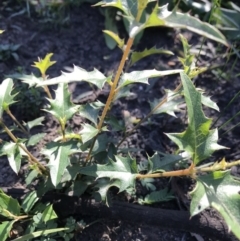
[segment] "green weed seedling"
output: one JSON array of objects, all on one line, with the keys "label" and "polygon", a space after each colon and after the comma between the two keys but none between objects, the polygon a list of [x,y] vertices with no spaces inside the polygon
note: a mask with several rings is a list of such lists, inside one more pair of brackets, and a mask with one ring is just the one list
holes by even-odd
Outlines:
[{"label": "green weed seedling", "polygon": [[[30,185],[34,179],[39,179],[38,190],[29,192],[21,202],[9,196],[0,189],[0,214],[4,218],[0,225],[0,240],[5,241],[16,224],[29,227],[14,241],[29,240],[33,238],[40,240],[54,240],[59,237],[69,240],[80,226],[73,217],[58,223],[58,214],[54,209],[53,202],[42,203],[41,198],[47,191],[54,190],[64,193],[72,192],[79,197],[85,193],[98,194],[102,201],[109,205],[109,189],[114,186],[121,192],[127,192],[134,196],[136,180],[139,180],[152,193],[139,199],[139,203],[151,203],[170,200],[174,196],[165,189],[159,190],[151,183],[155,178],[179,176],[190,177],[196,181],[195,187],[191,193],[190,217],[198,214],[207,208],[211,207],[218,211],[236,237],[240,239],[240,200],[239,191],[240,181],[230,174],[230,167],[240,164],[240,160],[229,163],[223,158],[220,162],[206,164],[206,160],[216,151],[225,147],[218,144],[218,129],[211,129],[212,120],[206,117],[203,111],[202,105],[218,110],[218,106],[208,97],[203,95],[203,91],[195,87],[192,79],[208,68],[195,67],[195,58],[190,52],[190,47],[185,38],[180,36],[183,46],[184,57],[179,58],[183,68],[163,71],[152,69],[124,73],[124,66],[128,60],[130,65],[151,54],[173,54],[169,52],[154,48],[138,52],[133,51],[132,47],[135,37],[145,29],[151,27],[184,28],[228,46],[225,37],[213,26],[187,14],[168,11],[167,5],[159,7],[156,1],[150,13],[146,9],[150,0],[126,1],[107,0],[99,2],[96,6],[115,7],[123,12],[123,16],[129,25],[129,38],[126,42],[116,34],[108,30],[104,32],[114,39],[122,51],[122,56],[116,73],[112,76],[106,76],[96,69],[90,72],[76,65],[70,73],[64,73],[55,78],[48,78],[45,71],[55,63],[51,58],[52,54],[47,54],[45,58],[34,63],[34,67],[38,68],[42,74],[40,78],[33,75],[25,75],[20,78],[32,88],[42,88],[47,95],[48,105],[45,111],[53,116],[59,122],[59,136],[54,140],[46,144],[36,157],[31,153],[29,148],[36,145],[44,137],[45,133],[31,134],[32,127],[43,125],[44,117],[22,124],[10,111],[10,107],[15,104],[18,99],[17,93],[12,94],[14,86],[12,78],[4,79],[0,87],[0,124],[4,132],[10,137],[11,141],[1,140],[0,155],[6,155],[13,172],[18,173],[23,162],[29,162],[26,184]],[[140,164],[130,156],[132,149],[122,152],[122,144],[142,123],[146,124],[152,115],[166,113],[172,115],[179,110],[179,105],[185,103],[187,108],[188,122],[186,130],[180,133],[171,133],[165,134],[179,147],[179,155],[164,153],[156,153]],[[151,111],[146,117],[141,119],[130,131],[108,113],[115,100],[123,97],[133,83],[148,84],[149,78],[173,75],[180,75],[181,83],[173,90],[167,91],[165,97],[151,103]],[[79,105],[72,103],[68,87],[68,83],[84,81],[100,89],[105,85],[109,85],[110,89],[106,104],[97,101],[83,105]],[[79,132],[75,132],[66,128],[67,122],[75,115],[79,115],[85,119]],[[8,113],[16,124],[14,128],[7,126],[4,120],[4,113]],[[121,138],[117,140],[109,137],[109,131],[121,133]],[[16,127],[26,135],[25,139],[17,137],[14,131]],[[51,93],[49,86],[57,84],[54,99]],[[188,161],[192,162],[190,166],[185,165]],[[177,164],[179,168],[175,170]]]}]

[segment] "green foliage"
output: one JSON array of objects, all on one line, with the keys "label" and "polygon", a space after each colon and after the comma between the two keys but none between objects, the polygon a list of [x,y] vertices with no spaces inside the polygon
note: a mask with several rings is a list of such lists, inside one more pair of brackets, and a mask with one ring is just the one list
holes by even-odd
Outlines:
[{"label": "green foliage", "polygon": [[[182,65],[182,69],[172,69],[163,71],[152,69],[124,72],[125,64],[128,58],[131,66],[151,54],[173,54],[167,50],[152,48],[139,52],[132,52],[131,48],[135,40],[143,30],[149,27],[167,27],[188,29],[227,46],[227,40],[215,27],[187,14],[179,13],[176,9],[169,11],[166,5],[159,7],[156,2],[149,0],[128,1],[110,0],[96,4],[106,7],[110,6],[122,11],[125,19],[128,23],[129,38],[125,45],[113,28],[104,32],[115,40],[124,53],[115,75],[108,77],[96,69],[89,71],[75,65],[71,73],[63,73],[59,76],[54,78],[47,78],[46,71],[56,62],[51,60],[52,54],[48,54],[42,59],[34,63],[34,67],[40,69],[41,77],[37,77],[33,75],[18,75],[14,77],[19,79],[31,89],[45,92],[48,105],[44,110],[59,122],[59,130],[55,139],[42,145],[36,156],[31,153],[29,147],[36,146],[45,135],[44,131],[32,134],[33,127],[44,125],[44,117],[22,123],[14,117],[10,110],[15,105],[18,97],[14,89],[13,80],[9,78],[4,80],[1,85],[0,102],[0,124],[3,130],[12,140],[1,140],[0,155],[6,155],[10,165],[14,172],[18,173],[23,162],[28,162],[28,172],[25,180],[27,185],[31,184],[33,180],[38,179],[38,190],[29,192],[21,202],[9,196],[0,190],[0,214],[5,218],[0,224],[0,239],[5,241],[14,223],[22,224],[27,222],[27,230],[14,240],[26,240],[41,237],[37,240],[55,240],[60,237],[66,240],[71,240],[78,225],[86,227],[83,221],[78,223],[72,216],[59,224],[58,219],[59,214],[54,208],[54,202],[43,203],[41,198],[47,192],[58,192],[62,195],[68,195],[80,196],[87,193],[109,205],[111,204],[111,188],[117,189],[136,199],[136,183],[139,179],[141,183],[150,192],[144,198],[137,197],[140,204],[148,204],[171,200],[175,195],[166,187],[158,190],[153,183],[156,178],[178,176],[187,176],[198,181],[192,194],[192,200],[190,210],[192,217],[208,207],[216,209],[222,216],[233,233],[240,239],[238,229],[240,222],[240,203],[238,191],[239,180],[231,175],[228,169],[233,166],[240,164],[240,160],[229,164],[223,160],[216,164],[201,165],[216,151],[224,147],[218,144],[218,130],[210,128],[212,119],[206,117],[203,111],[203,105],[218,110],[218,106],[203,91],[195,86],[192,79],[207,69],[196,66],[195,58],[190,51],[190,46],[185,38],[180,35],[183,46],[183,55],[179,60]],[[167,136],[179,146],[178,154],[157,153],[137,163],[136,159],[131,156],[136,150],[132,148],[126,148],[122,144],[135,129],[155,115],[167,114],[175,117],[180,108],[180,106],[186,104],[188,120],[186,130],[181,133],[168,133]],[[180,74],[181,82],[174,90],[166,90],[165,98],[149,101],[151,110],[149,114],[140,121],[128,113],[124,115],[123,120],[118,120],[109,113],[115,101],[128,95],[130,89],[133,84],[148,84],[149,78]],[[71,95],[68,89],[68,83],[83,81],[101,90],[106,84],[110,89],[106,104],[99,101],[80,105],[73,105]],[[81,130],[73,131],[68,124],[74,115],[79,115],[83,118],[81,122]],[[5,123],[4,114],[8,114],[13,120],[16,125],[9,127]],[[57,85],[54,98],[49,89],[53,85]],[[14,136],[19,134],[20,129],[25,138]],[[148,11],[147,7],[154,2],[153,8]],[[19,102],[24,105],[24,100],[20,98]]]}]

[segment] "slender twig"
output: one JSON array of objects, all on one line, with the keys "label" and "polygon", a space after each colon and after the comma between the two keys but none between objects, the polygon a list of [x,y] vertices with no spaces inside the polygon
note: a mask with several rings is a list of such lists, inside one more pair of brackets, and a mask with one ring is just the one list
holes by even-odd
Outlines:
[{"label": "slender twig", "polygon": [[29,134],[28,132],[22,125],[15,117],[11,112],[10,109],[7,109],[6,112],[12,119],[21,129],[26,135],[30,135]]},{"label": "slender twig", "polygon": [[[127,59],[133,43],[134,38],[129,38],[124,51],[122,58],[120,63],[116,74],[113,83],[112,81],[110,92],[106,103],[101,116],[97,127],[100,134],[103,123],[107,113],[110,109],[111,104],[114,98],[116,93],[115,91],[121,75],[123,69],[126,61]],[[85,161],[89,161],[91,157],[92,150],[94,146],[98,135],[96,135],[93,140],[87,157]]]}]

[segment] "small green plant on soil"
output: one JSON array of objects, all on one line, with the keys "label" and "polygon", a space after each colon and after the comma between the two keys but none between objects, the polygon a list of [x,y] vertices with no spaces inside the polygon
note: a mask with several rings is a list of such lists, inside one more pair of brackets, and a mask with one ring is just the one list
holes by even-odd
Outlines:
[{"label": "small green plant on soil", "polygon": [[[218,211],[236,237],[240,239],[240,234],[238,230],[240,223],[240,198],[239,191],[240,183],[238,179],[230,174],[230,167],[240,164],[240,160],[229,163],[223,158],[220,162],[206,164],[207,159],[216,151],[225,147],[218,144],[218,129],[211,129],[211,120],[205,116],[202,105],[218,110],[218,106],[198,88],[194,84],[192,79],[207,69],[195,66],[195,58],[190,52],[190,46],[184,37],[180,36],[182,42],[184,55],[179,59],[182,64],[183,68],[163,71],[152,69],[128,72],[124,72],[124,64],[132,65],[141,59],[153,54],[172,54],[172,52],[156,48],[146,49],[142,52],[135,52],[132,48],[135,37],[146,28],[159,26],[160,27],[184,28],[228,46],[226,39],[216,28],[187,14],[180,13],[175,10],[171,12],[167,10],[167,5],[159,7],[156,1],[150,13],[145,10],[150,0],[127,1],[103,0],[96,6],[115,7],[123,12],[123,16],[129,23],[129,38],[126,42],[117,35],[109,30],[104,32],[115,40],[122,51],[122,57],[117,70],[112,76],[106,76],[96,69],[89,72],[75,65],[72,72],[62,74],[55,78],[49,78],[46,74],[47,69],[56,62],[51,60],[52,54],[48,54],[33,65],[41,71],[41,78],[31,75],[21,77],[22,81],[28,84],[30,88],[41,88],[45,91],[49,106],[44,110],[55,118],[59,124],[59,136],[43,146],[36,156],[31,151],[44,137],[46,133],[32,134],[32,129],[37,126],[44,125],[44,117],[23,123],[12,114],[10,107],[18,101],[18,93],[13,93],[14,85],[12,79],[8,78],[3,81],[0,88],[0,125],[10,139],[1,140],[0,155],[6,155],[13,172],[18,173],[22,164],[27,162],[28,170],[25,181],[27,186],[31,186],[34,180],[39,180],[36,189],[31,191],[21,200],[15,199],[5,193],[0,188],[0,212],[1,216],[0,231],[0,240],[4,241],[9,237],[19,241],[35,238],[39,240],[54,240],[60,236],[65,240],[70,240],[76,231],[87,226],[83,221],[77,222],[72,216],[65,220],[58,220],[58,214],[54,209],[54,205],[51,201],[43,202],[43,198],[46,193],[53,190],[62,194],[78,196],[91,193],[95,198],[110,205],[109,189],[113,187],[134,196],[136,182],[140,180],[143,185],[154,191],[144,198],[139,198],[139,203],[151,203],[170,200],[174,196],[165,189],[156,190],[151,182],[155,178],[181,176],[190,177],[196,181],[195,187],[191,193],[191,199],[190,212],[191,216],[197,215],[205,209],[211,207]],[[157,153],[137,165],[136,159],[131,155],[132,149],[123,148],[124,141],[142,124],[147,124],[148,119],[153,115],[165,113],[173,115],[184,102],[186,106],[188,118],[186,130],[179,133],[169,133],[165,134],[179,147],[179,154]],[[165,76],[174,74],[180,75],[181,83],[173,90],[167,90],[165,97],[151,103],[151,112],[144,118],[137,121],[129,115],[128,121],[136,122],[131,131],[109,113],[116,99],[123,98],[128,93],[132,84],[148,84],[148,78]],[[67,83],[85,81],[101,90],[104,85],[108,85],[110,89],[106,103],[96,101],[82,105],[72,103]],[[68,122],[74,115],[78,115],[85,119],[81,124],[81,131],[75,132],[68,127]],[[4,120],[5,112],[14,120],[15,126],[7,126]],[[19,237],[13,238],[19,227],[28,227],[23,231],[18,231]],[[52,95],[49,86],[57,84],[54,96]],[[16,136],[22,131],[21,138]]]}]

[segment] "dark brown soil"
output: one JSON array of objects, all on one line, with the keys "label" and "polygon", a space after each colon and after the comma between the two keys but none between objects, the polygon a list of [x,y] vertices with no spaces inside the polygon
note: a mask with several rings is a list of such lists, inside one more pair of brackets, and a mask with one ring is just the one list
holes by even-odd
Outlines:
[{"label": "dark brown soil", "polygon": [[[34,17],[28,18],[26,14],[14,15],[6,11],[1,13],[0,28],[5,30],[4,34],[0,35],[0,44],[21,44],[16,52],[17,60],[12,57],[0,62],[0,73],[1,79],[19,72],[40,74],[31,66],[38,56],[42,58],[48,53],[54,53],[53,58],[57,62],[48,72],[49,76],[54,77],[60,75],[60,71],[66,67],[70,67],[74,64],[88,70],[96,68],[108,76],[116,70],[121,56],[121,51],[117,49],[109,50],[106,46],[102,31],[104,27],[104,18],[97,8],[92,8],[86,3],[77,8],[70,10],[70,20],[66,26],[54,26],[54,24],[41,24],[39,19]],[[96,241],[118,241],[173,240],[177,241],[202,240],[192,234],[173,230],[165,230],[158,227],[148,225],[148,220],[140,225],[128,224],[120,220],[115,222],[104,220],[91,226],[78,235],[78,240],[85,241],[89,240]],[[226,59],[221,58],[226,49],[205,39],[206,50],[212,57],[200,56],[199,65],[221,65],[222,74],[215,74],[211,71],[201,75],[196,81],[196,85],[204,89],[218,104],[222,111],[233,97],[240,90],[239,78],[234,77],[239,71],[239,61],[233,66],[235,59],[231,59],[226,64]],[[147,154],[151,155],[156,151],[172,153],[176,148],[163,133],[174,132],[180,132],[184,130],[184,124],[186,120],[185,112],[178,114],[178,119],[166,115],[153,117],[149,125],[140,127],[127,141],[129,145],[143,150],[136,155],[138,160]],[[155,69],[162,70],[182,67],[176,57],[181,49],[178,37],[179,31],[160,28],[155,28],[146,31],[140,42],[134,49],[140,50],[154,46],[172,50],[176,55],[172,57],[160,55],[142,60],[129,70]],[[164,89],[173,89],[179,81],[178,77],[172,76],[150,81],[149,87],[141,84],[132,87],[132,96],[116,101],[111,111],[120,119],[124,110],[137,118],[141,118],[147,114],[149,110],[148,100],[159,99],[164,96]],[[240,121],[238,117],[218,132],[220,137],[219,144],[231,148],[217,153],[210,159],[214,161],[224,156],[228,161],[240,159],[239,147],[239,140],[240,128],[230,129]],[[24,104],[19,104],[14,110],[19,118],[30,120],[45,114],[39,110],[44,106],[44,99],[31,95],[24,88],[25,93]],[[5,159],[1,159],[0,166],[0,187],[21,187],[23,182],[23,176],[17,177],[12,171]],[[71,84],[70,89],[73,94],[73,101],[77,103],[85,103],[96,98],[91,88],[86,84]],[[218,127],[238,112],[240,107],[237,99],[224,113],[214,127]],[[51,117],[47,116],[47,124],[44,130],[48,134],[44,141],[52,140],[56,136],[59,127]],[[183,31],[193,48],[201,44],[202,38],[191,33]],[[179,210],[180,206],[175,200],[169,203],[158,205],[157,207]],[[107,97],[107,88],[97,95],[100,100],[104,102]],[[215,120],[219,117],[219,113],[207,110],[207,115]],[[74,118],[71,125],[79,129],[79,118]],[[27,104],[39,102],[38,111]],[[156,185],[165,186],[166,180],[158,180]],[[90,222],[95,221],[90,217],[86,217],[83,221]],[[185,196],[191,187],[187,187],[182,191]],[[240,174],[240,168],[234,168],[233,173]],[[203,240],[210,240],[207,236]],[[178,186],[182,185],[181,179]],[[122,35],[126,35],[123,30]],[[223,135],[227,130],[231,130]]]}]

